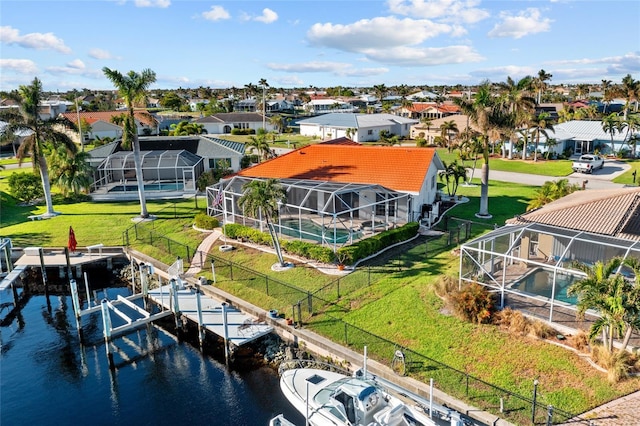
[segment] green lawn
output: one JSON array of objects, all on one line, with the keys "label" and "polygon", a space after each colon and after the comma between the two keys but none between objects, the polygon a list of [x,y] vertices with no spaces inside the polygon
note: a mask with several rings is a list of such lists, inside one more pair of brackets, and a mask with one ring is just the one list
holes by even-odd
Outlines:
[{"label": "green lawn", "polygon": [[[342,340],[344,331],[331,329],[329,313],[365,330],[445,363],[495,385],[526,396],[530,396],[532,380],[536,378],[540,381],[540,401],[570,412],[579,413],[602,403],[640,388],[640,378],[628,380],[616,385],[609,384],[604,374],[598,372],[573,353],[531,338],[510,335],[491,326],[475,326],[441,313],[442,302],[434,295],[433,284],[440,275],[456,275],[460,260],[452,254],[450,248],[425,255],[425,246],[418,246],[401,254],[405,269],[369,284],[345,281],[339,305],[351,307],[349,312],[340,311],[337,305],[325,314],[319,313],[310,319],[309,327],[338,341]],[[30,221],[26,216],[44,212],[44,206],[19,206],[13,198],[2,192],[0,215],[1,236],[12,238],[15,246],[65,246],[68,238],[68,226],[73,226],[79,247],[93,244],[122,245],[124,230],[132,226],[132,218],[139,214],[139,202],[55,204],[55,209],[62,215],[48,220]],[[449,215],[488,225],[503,225],[505,220],[524,211],[536,188],[522,185],[491,181],[489,189],[489,211],[494,217],[485,221],[474,217],[479,208],[480,186],[461,186],[458,194],[469,198],[469,202],[455,207]],[[272,277],[271,290],[279,287],[272,281],[277,279],[306,290],[314,290],[335,279],[304,265],[282,273],[274,273],[269,267],[276,261],[275,255],[252,250],[241,249],[222,254],[214,247],[214,254],[228,259]],[[204,236],[190,228],[195,212],[193,199],[176,202],[166,201],[147,203],[150,213],[158,215],[159,220],[141,226],[195,248]],[[228,269],[221,267],[217,270],[217,286],[264,308],[292,312],[292,303],[286,294],[266,296],[260,288],[264,286],[260,277],[231,281]],[[176,257],[160,250],[161,243],[134,246],[166,263],[171,263]],[[390,362],[371,347],[370,356]],[[428,382],[430,372],[420,371],[416,376]],[[488,227],[473,226],[473,233],[484,232]],[[202,273],[212,280],[211,270]],[[0,190],[6,188],[0,179]]]},{"label": "green lawn", "polygon": [[[539,158],[538,161],[515,159],[510,160],[495,156],[492,156],[489,161],[490,170],[514,172],[559,177],[567,176],[572,173],[572,160],[546,160]],[[450,153],[444,147],[437,149],[439,157],[448,164],[456,159],[460,164],[459,152],[455,150]],[[478,158],[475,167],[479,169],[483,163],[482,158]],[[464,163],[466,167],[474,167],[473,161],[467,161]]]}]

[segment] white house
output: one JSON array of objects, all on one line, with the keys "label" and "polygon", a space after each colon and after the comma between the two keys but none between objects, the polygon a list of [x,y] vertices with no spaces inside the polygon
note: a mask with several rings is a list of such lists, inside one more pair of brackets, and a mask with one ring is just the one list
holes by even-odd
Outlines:
[{"label": "white house", "polygon": [[340,141],[329,141],[324,143],[312,144],[243,170],[207,189],[208,213],[214,216],[222,216],[224,221],[256,225],[263,230],[264,224],[261,219],[248,217],[238,205],[238,198],[243,194],[242,186],[251,180],[276,179],[286,188],[287,198],[282,207],[276,227],[279,233],[296,238],[311,239],[336,248],[369,234],[423,219],[432,223],[439,213],[439,203],[437,195],[437,176],[443,165],[434,148],[368,146]]},{"label": "white house", "polygon": [[352,104],[340,100],[332,99],[328,99],[324,98],[322,99],[314,99],[304,104],[304,109],[311,113],[317,114],[334,113],[338,112],[343,113],[354,113],[354,108]]},{"label": "white house", "polygon": [[220,113],[197,119],[195,123],[203,125],[208,134],[227,134],[231,133],[232,129],[252,129],[256,131],[264,125],[266,130],[270,131],[274,130],[274,126],[269,123],[269,119],[264,117],[262,113],[248,112],[240,113],[234,112],[232,113]]},{"label": "white house", "polygon": [[301,135],[318,137],[322,139],[330,139],[343,137],[347,137],[352,140],[358,142],[378,141],[380,138],[380,131],[385,130],[390,134],[402,137],[409,137],[411,126],[418,123],[418,120],[398,116],[391,114],[366,114],[344,113],[330,113],[299,121]]}]

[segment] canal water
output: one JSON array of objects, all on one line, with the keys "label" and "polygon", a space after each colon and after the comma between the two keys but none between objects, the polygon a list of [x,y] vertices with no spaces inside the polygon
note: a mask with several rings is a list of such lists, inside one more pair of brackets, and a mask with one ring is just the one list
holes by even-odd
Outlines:
[{"label": "canal water", "polygon": [[[267,425],[270,418],[281,413],[297,424],[304,424],[304,420],[281,394],[277,373],[268,367],[227,367],[223,362],[205,354],[191,344],[179,341],[170,333],[157,326],[150,326],[115,340],[115,370],[109,369],[103,337],[100,313],[83,319],[85,345],[80,344],[69,296],[40,296],[32,296],[11,323],[0,327],[0,425]],[[127,289],[113,289],[108,298],[115,298],[116,291],[126,293]]]}]

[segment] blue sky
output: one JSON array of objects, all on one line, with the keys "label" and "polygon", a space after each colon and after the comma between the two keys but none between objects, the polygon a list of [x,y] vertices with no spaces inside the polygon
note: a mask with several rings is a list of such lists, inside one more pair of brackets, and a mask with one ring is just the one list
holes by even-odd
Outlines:
[{"label": "blue sky", "polygon": [[39,76],[46,90],[113,89],[101,70],[104,66],[124,72],[149,68],[157,73],[156,87],[166,89],[206,86],[217,88],[255,84],[263,77],[274,87],[358,87],[385,84],[433,85],[476,84],[483,80],[504,81],[507,76],[518,79],[543,69],[553,75],[551,83],[599,83],[604,78],[618,84],[627,73],[640,80],[640,1],[531,0],[488,1],[474,0],[326,0],[252,1],[156,0],[66,1],[0,0],[0,90],[11,90]]}]

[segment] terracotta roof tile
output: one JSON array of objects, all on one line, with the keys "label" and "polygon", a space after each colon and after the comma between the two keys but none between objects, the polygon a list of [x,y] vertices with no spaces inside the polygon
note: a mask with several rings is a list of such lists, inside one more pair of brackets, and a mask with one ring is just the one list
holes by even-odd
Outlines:
[{"label": "terracotta roof tile", "polygon": [[435,155],[435,149],[427,148],[387,147],[373,147],[338,144],[314,144],[288,153],[239,172],[238,175],[248,177],[286,179],[301,179],[347,183],[370,184],[377,184],[393,190],[416,193],[420,192],[430,166]]},{"label": "terracotta roof tile", "polygon": [[535,210],[506,221],[511,224],[530,223],[539,223],[576,230],[634,240],[640,240],[640,187],[615,189],[578,191]]},{"label": "terracotta roof tile", "polygon": [[[83,118],[91,124],[97,121],[102,121],[110,123],[112,117],[126,114],[126,110],[119,110],[115,111],[81,111],[79,115],[81,119]],[[148,112],[136,110],[133,114],[138,121],[147,125],[155,125]],[[75,124],[77,120],[77,112],[68,112],[60,114],[70,121]]]}]

